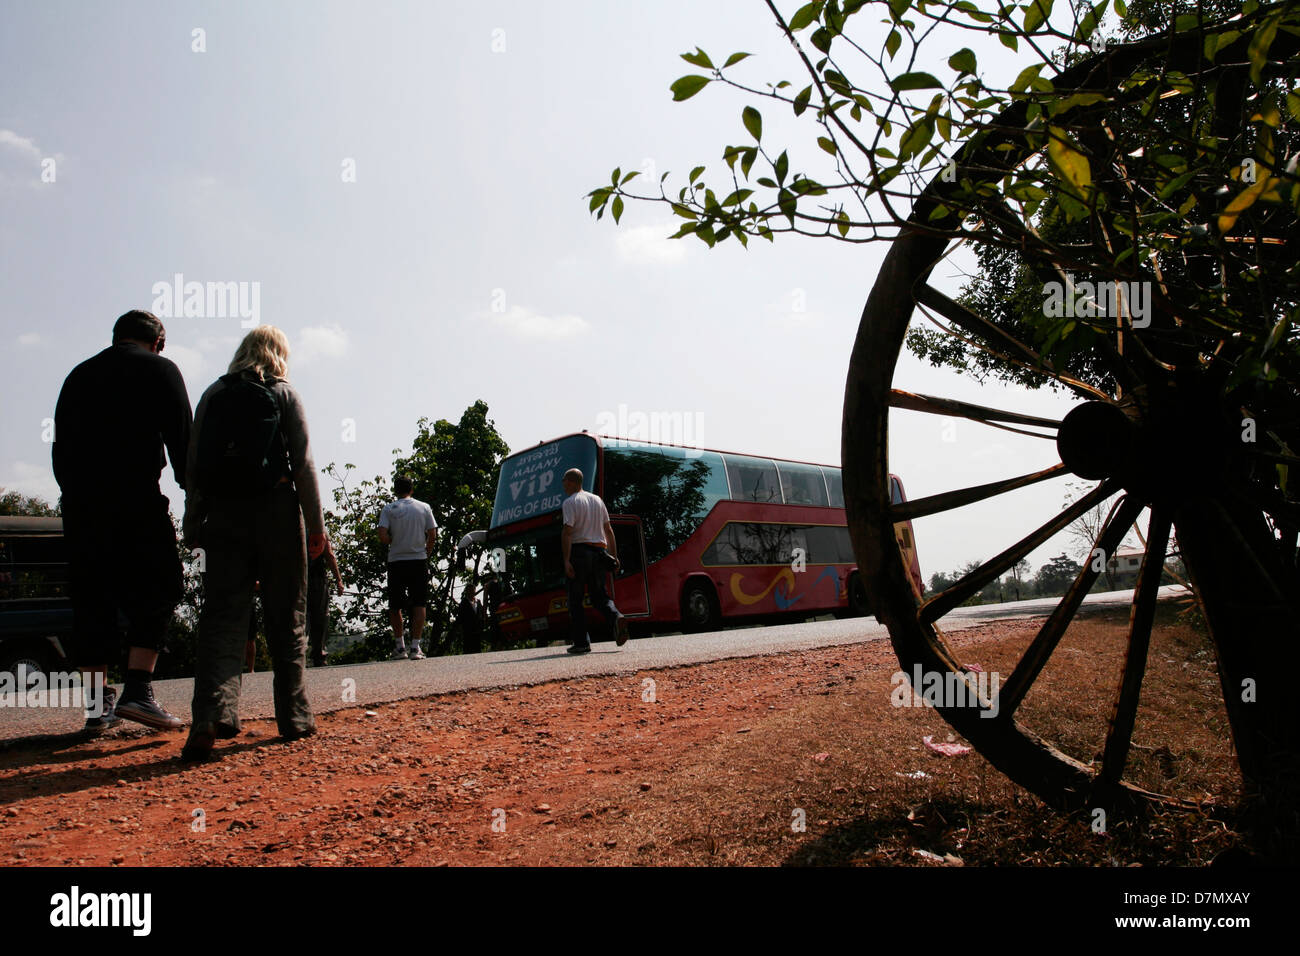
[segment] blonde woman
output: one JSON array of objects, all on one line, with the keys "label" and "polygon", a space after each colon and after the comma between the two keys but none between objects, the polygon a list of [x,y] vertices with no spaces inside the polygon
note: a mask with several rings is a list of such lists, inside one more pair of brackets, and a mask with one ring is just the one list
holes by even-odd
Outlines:
[{"label": "blonde woman", "polygon": [[240,681],[255,585],[260,582],[265,631],[273,665],[274,708],[280,734],[291,741],[311,734],[316,729],[304,686],[306,640],[305,617],[308,553],[314,558],[329,550],[304,412],[299,397],[287,381],[289,346],[283,331],[271,326],[258,326],[243,339],[226,374],[206,390],[199,402],[188,452],[189,473],[184,530],[187,545],[202,548],[205,568],[204,599],[200,617],[191,731],[181,759],[208,760],[216,739],[234,737],[241,731],[238,712]]}]

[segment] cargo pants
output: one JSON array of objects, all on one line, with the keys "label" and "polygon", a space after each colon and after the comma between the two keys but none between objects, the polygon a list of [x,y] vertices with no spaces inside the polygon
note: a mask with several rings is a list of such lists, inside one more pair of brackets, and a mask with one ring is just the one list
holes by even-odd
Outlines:
[{"label": "cargo pants", "polygon": [[192,708],[193,732],[206,732],[218,737],[232,736],[239,731],[239,699],[255,582],[259,582],[266,638],[273,667],[274,710],[280,735],[295,737],[314,731],[314,720],[305,689],[307,559],[305,531],[297,495],[291,484],[283,484],[254,499],[213,499],[209,503],[200,537],[205,562],[204,599],[200,615],[197,659]]}]

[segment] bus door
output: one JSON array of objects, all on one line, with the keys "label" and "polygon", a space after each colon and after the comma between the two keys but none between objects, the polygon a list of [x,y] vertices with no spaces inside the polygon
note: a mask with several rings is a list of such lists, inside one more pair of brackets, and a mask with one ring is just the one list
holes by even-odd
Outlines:
[{"label": "bus door", "polygon": [[610,520],[614,531],[618,555],[621,566],[614,576],[614,587],[612,594],[619,611],[629,618],[648,617],[650,612],[644,541],[640,517],[632,516],[611,516]]}]

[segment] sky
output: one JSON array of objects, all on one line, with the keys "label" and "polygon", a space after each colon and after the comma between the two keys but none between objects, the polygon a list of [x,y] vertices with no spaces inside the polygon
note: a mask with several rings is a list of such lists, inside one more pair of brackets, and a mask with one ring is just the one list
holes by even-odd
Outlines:
[{"label": "sky", "polygon": [[[748,0],[638,4],[563,0],[512,2],[18,3],[0,0],[0,487],[56,499],[47,428],[64,375],[110,342],[113,320],[131,307],[158,311],[193,403],[225,368],[245,330],[243,317],[206,306],[190,316],[160,290],[180,282],[231,283],[245,295],[243,316],[283,328],[291,340],[290,378],[307,408],[316,464],[353,463],[362,477],[389,473],[394,449],[408,450],[419,418],[455,420],[479,398],[512,450],[642,413],[680,420],[690,445],[838,465],[844,384],[857,322],[887,246],[794,238],[709,249],[695,239],[667,240],[676,225],[662,206],[632,203],[618,226],[589,215],[585,196],[618,166],[678,185],[695,164],[718,168],[724,145],[745,142],[741,94],[711,86],[685,103],[673,103],[668,85],[691,68],[677,56],[700,45],[718,61],[734,50],[753,53],[736,74],[752,83],[798,77],[799,64],[761,4]],[[893,413],[889,462],[911,498],[1034,471],[1058,462],[1053,443],[916,412]],[[915,525],[924,576],[992,556],[1059,510],[1065,489],[1058,480]],[[976,382],[903,355],[894,386],[1058,418],[1075,403],[1069,396]],[[763,141],[789,139],[793,166],[816,163],[815,132],[768,104]],[[1024,64],[999,47],[985,79],[1004,81]],[[936,270],[933,283],[953,295],[961,286],[961,258]],[[1060,536],[1030,556],[1035,568],[1073,545]],[[933,71],[946,78],[949,47],[938,46]],[[178,514],[182,497],[167,473],[163,486]],[[327,505],[333,482],[320,478]]]}]

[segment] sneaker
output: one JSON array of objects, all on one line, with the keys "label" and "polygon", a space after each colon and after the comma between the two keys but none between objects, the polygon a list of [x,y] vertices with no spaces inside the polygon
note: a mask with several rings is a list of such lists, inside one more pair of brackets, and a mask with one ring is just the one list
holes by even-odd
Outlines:
[{"label": "sneaker", "polygon": [[425,655],[419,645],[415,645],[410,651],[409,656],[409,660],[421,660],[425,659]]},{"label": "sneaker", "polygon": [[124,691],[124,699],[116,705],[116,715],[160,730],[176,730],[185,726],[184,721],[168,712],[158,704],[154,696],[151,684],[146,684],[141,695],[127,699]]},{"label": "sneaker", "polygon": [[390,659],[394,661],[407,659],[408,652],[404,646],[398,646],[393,652]]},{"label": "sneaker", "polygon": [[574,644],[567,649],[567,653],[574,655],[586,654],[591,652],[590,644]]},{"label": "sneaker", "polygon": [[116,712],[116,691],[111,687],[105,687],[101,713],[97,716],[87,715],[84,731],[94,733],[99,733],[121,722],[121,718]]},{"label": "sneaker", "polygon": [[629,628],[625,616],[619,613],[616,623],[616,644],[621,647],[626,644],[629,638]]}]

